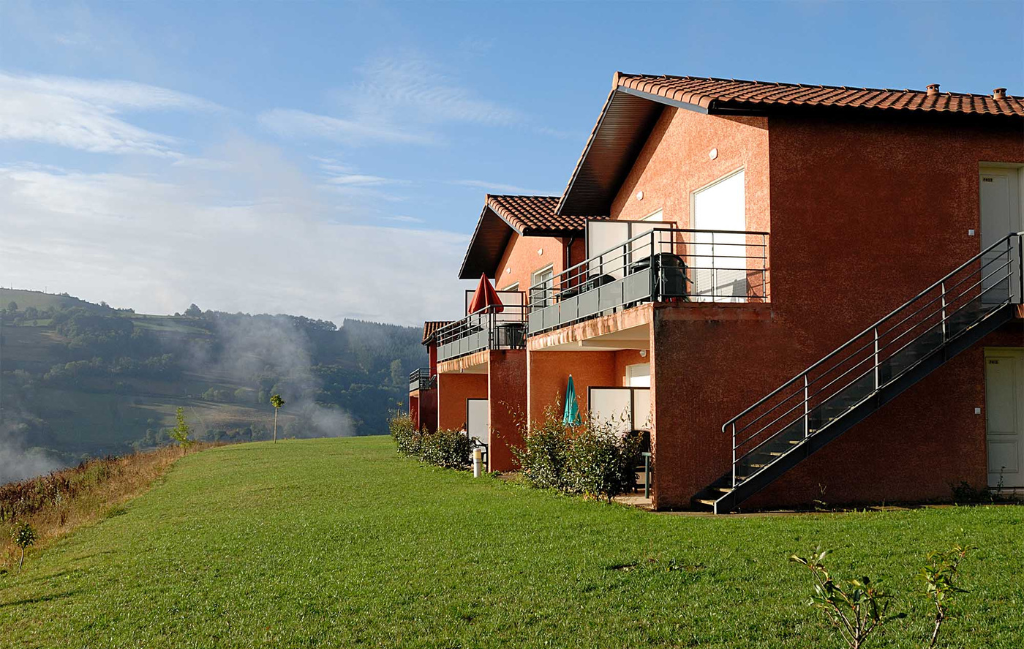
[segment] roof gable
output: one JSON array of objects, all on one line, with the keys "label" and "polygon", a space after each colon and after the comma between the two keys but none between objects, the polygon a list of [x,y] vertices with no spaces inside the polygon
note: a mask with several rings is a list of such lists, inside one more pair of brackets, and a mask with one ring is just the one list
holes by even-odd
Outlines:
[{"label": "roof gable", "polygon": [[487,195],[482,212],[459,273],[459,279],[478,279],[482,273],[492,278],[514,232],[522,236],[546,236],[551,237],[578,236],[584,233],[587,219],[601,217],[563,216],[554,213],[559,197],[544,196]]},{"label": "roof gable", "polygon": [[871,112],[882,115],[951,114],[990,119],[1024,117],[1024,98],[1002,94],[998,97],[961,93],[941,93],[936,86],[925,91],[821,86],[710,78],[622,74],[615,72],[611,90],[556,210],[556,214],[606,212],[665,107],[670,106],[706,114],[727,115],[748,114],[763,115],[775,112],[805,108]]}]

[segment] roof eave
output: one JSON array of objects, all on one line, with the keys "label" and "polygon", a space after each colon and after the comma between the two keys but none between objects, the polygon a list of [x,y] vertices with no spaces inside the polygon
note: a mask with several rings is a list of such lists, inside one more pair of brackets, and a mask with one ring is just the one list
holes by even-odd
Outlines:
[{"label": "roof eave", "polygon": [[476,279],[476,273],[468,269],[476,245],[487,216],[488,212],[491,212],[514,232],[518,234],[522,234],[522,232],[488,204],[486,200],[483,208],[476,228],[472,237],[459,272],[458,279]]}]

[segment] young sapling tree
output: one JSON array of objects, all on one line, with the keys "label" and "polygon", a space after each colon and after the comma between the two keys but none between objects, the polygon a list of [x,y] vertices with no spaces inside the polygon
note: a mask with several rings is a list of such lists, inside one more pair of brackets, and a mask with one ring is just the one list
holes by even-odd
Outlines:
[{"label": "young sapling tree", "polygon": [[834,580],[824,567],[824,559],[827,553],[819,547],[809,557],[791,556],[790,560],[808,568],[812,574],[815,582],[815,592],[807,604],[821,611],[851,649],[861,649],[871,633],[886,622],[887,597],[867,576],[845,582]]},{"label": "young sapling tree", "polygon": [[922,573],[926,588],[925,595],[935,607],[935,617],[933,621],[933,632],[928,647],[936,647],[943,622],[947,619],[949,607],[955,594],[967,592],[958,585],[959,567],[969,549],[956,544],[951,550],[944,552],[932,552],[927,555],[928,564],[923,568]]},{"label": "young sapling tree", "polygon": [[176,411],[176,418],[177,422],[175,427],[171,432],[171,438],[178,443],[182,450],[182,455],[184,455],[188,448],[193,444],[194,440],[189,438],[193,430],[186,424],[183,408],[179,407]]},{"label": "young sapling tree", "polygon": [[12,536],[14,543],[20,548],[21,552],[19,563],[19,572],[21,571],[23,564],[27,547],[34,545],[37,535],[33,527],[28,522],[23,522],[13,530]]},{"label": "young sapling tree", "polygon": [[274,428],[273,435],[273,440],[276,445],[277,439],[277,423],[279,410],[285,403],[284,399],[278,394],[271,395],[270,402],[275,410]]}]

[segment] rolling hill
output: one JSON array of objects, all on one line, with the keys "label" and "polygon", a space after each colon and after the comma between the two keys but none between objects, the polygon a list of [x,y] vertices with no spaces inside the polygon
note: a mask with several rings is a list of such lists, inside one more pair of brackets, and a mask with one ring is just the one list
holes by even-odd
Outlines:
[{"label": "rolling hill", "polygon": [[137,314],[67,296],[0,288],[0,482],[35,475],[82,458],[152,447],[166,442],[178,407],[183,409],[198,438],[214,441],[248,441],[268,438],[273,425],[272,393],[280,393],[286,400],[279,423],[279,435],[295,437],[384,434],[387,412],[405,402],[408,374],[421,360],[420,332],[414,328],[347,320],[340,326],[297,316],[230,314],[191,308],[186,314],[167,316]]}]

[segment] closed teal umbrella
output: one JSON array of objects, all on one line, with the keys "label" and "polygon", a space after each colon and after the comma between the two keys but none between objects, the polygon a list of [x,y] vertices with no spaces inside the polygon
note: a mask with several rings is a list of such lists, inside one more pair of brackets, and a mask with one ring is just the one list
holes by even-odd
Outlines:
[{"label": "closed teal umbrella", "polygon": [[563,423],[570,425],[579,425],[582,423],[572,375],[569,375],[566,393],[564,414],[563,419]]}]

